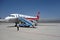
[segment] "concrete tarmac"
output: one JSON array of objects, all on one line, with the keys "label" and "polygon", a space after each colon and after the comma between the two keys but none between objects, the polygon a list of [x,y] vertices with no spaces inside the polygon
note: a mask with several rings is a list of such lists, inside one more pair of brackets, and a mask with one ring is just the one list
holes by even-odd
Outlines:
[{"label": "concrete tarmac", "polygon": [[20,27],[19,29],[21,30],[17,31],[17,28],[13,26],[15,25],[12,23],[0,23],[0,40],[60,40],[60,23],[38,23],[38,27],[37,25],[36,28],[26,28]]}]

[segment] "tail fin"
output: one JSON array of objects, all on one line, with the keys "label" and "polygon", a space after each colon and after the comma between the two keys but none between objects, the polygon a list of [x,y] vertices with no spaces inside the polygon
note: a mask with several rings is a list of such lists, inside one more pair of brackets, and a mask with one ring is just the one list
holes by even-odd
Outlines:
[{"label": "tail fin", "polygon": [[40,17],[40,12],[38,12],[37,17],[38,21]]}]

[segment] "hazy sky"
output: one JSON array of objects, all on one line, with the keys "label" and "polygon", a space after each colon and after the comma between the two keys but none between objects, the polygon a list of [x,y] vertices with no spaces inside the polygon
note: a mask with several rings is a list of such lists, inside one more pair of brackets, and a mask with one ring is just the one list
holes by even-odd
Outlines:
[{"label": "hazy sky", "polygon": [[12,13],[17,13],[21,14],[19,13],[23,14],[33,16],[35,15],[36,17],[37,12],[40,11],[40,17],[43,18],[60,18],[60,0],[0,0],[0,17],[6,17],[8,15]]}]

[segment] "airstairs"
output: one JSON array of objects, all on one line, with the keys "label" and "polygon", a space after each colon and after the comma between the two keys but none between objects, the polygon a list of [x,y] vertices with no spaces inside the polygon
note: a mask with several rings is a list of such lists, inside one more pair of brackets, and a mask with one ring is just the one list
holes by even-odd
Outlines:
[{"label": "airstairs", "polygon": [[26,26],[27,27],[34,27],[31,21],[28,20],[24,18],[20,17],[17,19],[22,23],[17,26],[24,27]]}]

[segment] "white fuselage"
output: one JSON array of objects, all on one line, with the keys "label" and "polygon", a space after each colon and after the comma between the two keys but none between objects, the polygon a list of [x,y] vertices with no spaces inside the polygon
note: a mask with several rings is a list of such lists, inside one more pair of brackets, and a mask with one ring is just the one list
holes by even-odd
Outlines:
[{"label": "white fuselage", "polygon": [[20,17],[27,18],[37,18],[35,17],[30,16],[19,14],[11,14],[5,18],[6,22],[17,22],[19,20],[16,18]]}]

